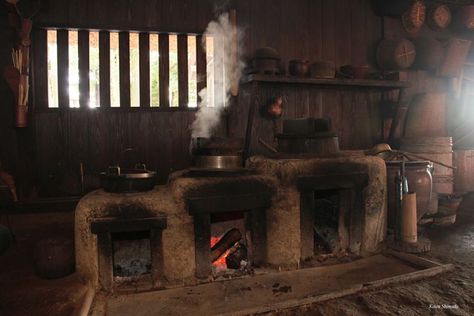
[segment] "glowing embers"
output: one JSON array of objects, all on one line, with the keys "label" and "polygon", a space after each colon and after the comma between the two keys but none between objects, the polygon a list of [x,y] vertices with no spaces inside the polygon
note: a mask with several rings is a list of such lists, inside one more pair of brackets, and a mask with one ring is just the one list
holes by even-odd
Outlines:
[{"label": "glowing embers", "polygon": [[214,276],[237,275],[245,274],[251,272],[248,246],[251,244],[251,238],[249,233],[246,233],[244,216],[244,212],[227,212],[229,213],[211,214],[211,223],[210,257],[212,265],[212,273]]}]

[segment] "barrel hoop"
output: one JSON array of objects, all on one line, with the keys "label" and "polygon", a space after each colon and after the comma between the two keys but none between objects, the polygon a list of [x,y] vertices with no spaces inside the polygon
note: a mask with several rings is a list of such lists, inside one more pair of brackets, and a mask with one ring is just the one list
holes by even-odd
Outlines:
[{"label": "barrel hoop", "polygon": [[454,177],[452,176],[440,176],[434,175],[433,178],[433,183],[452,183],[454,181]]},{"label": "barrel hoop", "polygon": [[[405,150],[409,155],[410,153],[422,155],[425,154],[434,154],[439,155],[446,154],[450,154],[454,153],[451,151],[442,152],[426,151],[408,151]],[[429,158],[428,156],[427,158]]]}]

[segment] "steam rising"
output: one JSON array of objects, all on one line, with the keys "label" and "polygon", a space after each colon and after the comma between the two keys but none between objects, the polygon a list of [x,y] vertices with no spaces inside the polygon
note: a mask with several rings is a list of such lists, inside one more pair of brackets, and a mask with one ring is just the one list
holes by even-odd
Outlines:
[{"label": "steam rising", "polygon": [[[206,88],[198,92],[201,99],[196,117],[191,127],[192,131],[192,138],[199,137],[210,137],[218,124],[221,116],[222,111],[230,98],[230,91],[232,82],[238,82],[240,78],[245,65],[239,53],[240,50],[237,47],[237,58],[232,59],[232,48],[233,32],[236,32],[237,43],[241,43],[242,32],[233,29],[228,12],[219,16],[216,20],[209,23],[203,36],[203,40],[210,37],[213,38],[214,46],[214,87],[213,104],[208,104],[210,97]],[[201,45],[205,46],[204,41]]]}]

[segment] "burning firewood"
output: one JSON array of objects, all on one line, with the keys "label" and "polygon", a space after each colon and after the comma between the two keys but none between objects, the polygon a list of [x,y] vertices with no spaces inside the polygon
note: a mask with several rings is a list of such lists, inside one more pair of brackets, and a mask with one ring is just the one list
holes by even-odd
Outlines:
[{"label": "burning firewood", "polygon": [[211,247],[211,262],[215,262],[218,259],[230,248],[236,244],[242,237],[241,232],[236,228],[232,228],[224,234],[221,238],[216,244]]},{"label": "burning firewood", "polygon": [[247,248],[243,244],[239,242],[236,246],[232,247],[232,248],[229,254],[225,259],[227,267],[227,268],[232,269],[240,269],[241,267],[241,263],[242,261],[246,261],[248,256],[247,253]]}]

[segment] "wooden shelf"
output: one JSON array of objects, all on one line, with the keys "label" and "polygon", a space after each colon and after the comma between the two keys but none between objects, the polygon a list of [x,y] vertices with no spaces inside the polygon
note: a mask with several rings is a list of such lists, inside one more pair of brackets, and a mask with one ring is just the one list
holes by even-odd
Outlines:
[{"label": "wooden shelf", "polygon": [[360,79],[330,79],[308,78],[284,76],[272,75],[251,74],[244,78],[243,83],[250,83],[255,82],[270,83],[291,84],[295,84],[316,85],[329,87],[330,86],[354,87],[361,88],[388,89],[401,89],[410,87],[410,83],[401,81],[378,80]]}]

